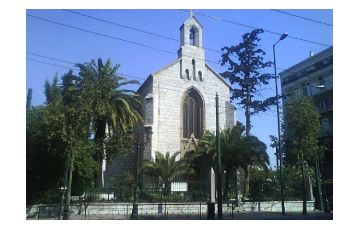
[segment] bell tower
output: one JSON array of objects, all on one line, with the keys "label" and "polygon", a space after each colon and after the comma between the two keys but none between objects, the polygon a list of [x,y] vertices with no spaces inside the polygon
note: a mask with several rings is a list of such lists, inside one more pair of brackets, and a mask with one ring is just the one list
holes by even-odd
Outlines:
[{"label": "bell tower", "polygon": [[180,48],[178,51],[178,58],[181,58],[181,72],[180,77],[188,80],[203,81],[204,76],[203,75],[205,68],[205,55],[204,50],[202,47],[203,36],[202,35],[203,27],[199,22],[192,14],[190,11],[190,17],[184,22],[180,28]]}]

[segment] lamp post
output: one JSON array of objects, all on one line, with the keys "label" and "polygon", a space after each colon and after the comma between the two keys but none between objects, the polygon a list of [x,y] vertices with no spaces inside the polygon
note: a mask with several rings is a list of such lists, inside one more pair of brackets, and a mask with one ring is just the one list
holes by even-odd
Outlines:
[{"label": "lamp post", "polygon": [[219,118],[219,98],[217,92],[215,97],[216,103],[216,147],[217,167],[217,191],[218,211],[218,219],[223,219],[222,206],[222,181],[221,164],[220,137]]},{"label": "lamp post", "polygon": [[[320,211],[324,211],[324,206],[322,197],[323,197],[322,193],[321,182],[320,174],[319,161],[319,157],[316,153],[315,160],[315,164],[316,180],[318,193],[319,205],[320,206],[319,209]],[[312,99],[312,92],[311,88],[325,88],[325,85],[311,86],[313,85],[307,84],[310,88],[310,95]]]},{"label": "lamp post", "polygon": [[285,215],[284,196],[283,174],[283,170],[282,163],[283,165],[282,159],[283,161],[282,152],[281,140],[280,125],[279,105],[279,98],[277,80],[277,76],[276,61],[275,48],[276,44],[282,40],[284,40],[288,35],[287,33],[283,33],[277,42],[273,45],[274,65],[275,78],[276,96],[276,100],[277,116],[278,136],[278,141],[279,157],[280,177],[281,200],[282,211],[282,215]]}]

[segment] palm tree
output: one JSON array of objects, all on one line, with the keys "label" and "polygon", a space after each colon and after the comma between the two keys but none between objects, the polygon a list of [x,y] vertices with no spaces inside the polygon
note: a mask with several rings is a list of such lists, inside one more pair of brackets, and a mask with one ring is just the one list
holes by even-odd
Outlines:
[{"label": "palm tree", "polygon": [[250,136],[245,137],[244,140],[244,144],[245,148],[243,149],[244,151],[239,162],[240,162],[240,167],[241,167],[246,170],[245,171],[245,189],[244,193],[245,197],[247,197],[249,193],[250,170],[250,167],[257,167],[262,169],[266,169],[269,164],[269,157],[266,151],[266,144],[265,144],[259,140],[256,136],[248,135]]},{"label": "palm tree", "polygon": [[125,132],[133,128],[137,122],[143,119],[141,114],[142,110],[141,98],[133,91],[120,88],[121,87],[132,84],[138,84],[138,81],[134,80],[128,80],[116,73],[120,65],[113,66],[109,58],[104,65],[101,59],[98,59],[97,65],[93,59],[90,63],[80,64],[75,65],[80,68],[79,77],[82,90],[84,90],[89,98],[90,107],[92,108],[92,114],[91,125],[95,143],[97,147],[95,149],[97,161],[100,169],[97,178],[96,183],[97,187],[103,187],[102,162],[106,154],[106,147],[108,138],[115,130],[119,129]]},{"label": "palm tree", "polygon": [[[226,171],[225,175],[226,177],[224,191],[225,196],[227,196],[231,177],[236,175],[236,170],[240,167],[244,169],[246,181],[245,191],[245,195],[247,195],[249,190],[249,171],[248,165],[264,168],[269,164],[269,158],[266,152],[266,145],[256,137],[251,135],[247,136],[245,134],[245,127],[239,123],[236,126],[222,130],[220,137],[221,158],[222,168]],[[193,162],[200,162],[203,164],[198,166],[197,172],[205,170],[205,175],[208,175],[210,167],[216,168],[216,162],[215,158],[216,152],[216,138],[214,134],[209,132],[206,132],[200,141],[198,150],[190,156]],[[199,169],[202,165],[203,169]]]},{"label": "palm tree", "polygon": [[180,152],[175,152],[172,156],[168,151],[165,156],[160,152],[156,152],[155,161],[145,161],[141,169],[141,173],[146,174],[153,178],[157,184],[161,186],[164,185],[164,194],[169,195],[170,193],[170,189],[171,181],[175,178],[179,176],[183,175],[189,171],[185,164],[184,160],[176,160]]}]

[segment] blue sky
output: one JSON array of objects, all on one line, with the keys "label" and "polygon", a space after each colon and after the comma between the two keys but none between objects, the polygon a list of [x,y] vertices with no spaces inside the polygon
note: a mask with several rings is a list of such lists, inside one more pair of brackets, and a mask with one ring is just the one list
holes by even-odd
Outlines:
[{"label": "blue sky", "polygon": [[[60,78],[68,69],[33,61],[35,60],[71,68],[73,65],[33,55],[31,53],[75,63],[81,63],[100,58],[104,60],[110,58],[114,64],[120,64],[119,73],[130,75],[142,82],[147,76],[175,60],[177,55],[159,51],[164,50],[176,53],[180,46],[178,42],[98,21],[61,10],[27,10],[26,13],[35,16],[106,35],[157,48],[153,49],[123,41],[107,38],[47,22],[26,16],[26,59],[26,89],[33,88],[33,105],[43,104],[44,100],[44,84],[46,79],[51,80],[57,72]],[[219,50],[223,47],[237,44],[241,40],[241,36],[252,29],[238,24],[230,23],[199,15],[203,14],[278,33],[288,32],[290,36],[315,42],[325,44],[321,45],[290,38],[285,39],[276,46],[278,72],[291,66],[307,58],[310,52],[318,53],[333,44],[333,27],[308,21],[295,17],[269,10],[193,10],[194,14],[203,26],[203,46],[210,49]],[[178,10],[74,10],[74,11],[127,26],[179,40],[179,27],[189,16],[189,12]],[[277,135],[276,107],[267,112],[259,114],[252,118],[253,129],[250,131],[269,146],[269,135]],[[333,10],[282,10],[290,13],[331,24],[333,23]],[[260,46],[266,53],[265,60],[273,61],[272,45],[278,40],[279,36],[265,31],[261,36]],[[209,50],[205,50],[206,60],[209,60],[208,64],[220,73],[226,69],[218,64],[212,63],[220,60],[220,54]],[[276,95],[273,81],[261,91],[264,97]],[[245,122],[244,111],[240,109],[237,113],[237,119],[243,123]],[[270,157],[272,166],[276,165],[274,158],[273,149],[268,146],[268,153]],[[268,72],[273,73],[273,69],[269,68]]]}]

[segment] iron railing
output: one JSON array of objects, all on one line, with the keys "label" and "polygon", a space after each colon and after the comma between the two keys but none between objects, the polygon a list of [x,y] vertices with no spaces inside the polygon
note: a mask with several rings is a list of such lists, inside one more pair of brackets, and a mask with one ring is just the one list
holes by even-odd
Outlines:
[{"label": "iron railing", "polygon": [[[179,203],[158,202],[160,203],[139,203],[138,208],[138,219],[146,220],[147,219],[156,219],[161,220],[172,219],[170,220],[181,219],[198,220],[207,219],[207,202]],[[133,204],[129,203],[109,203],[105,204],[91,204],[85,208],[84,204],[71,205],[70,210],[70,219],[75,220],[125,220],[131,218]],[[27,219],[50,220],[62,219],[61,205],[38,205],[36,214],[28,217]],[[235,206],[234,203],[223,203],[223,219],[234,219],[234,210]],[[214,211],[217,212],[217,207]]]}]

